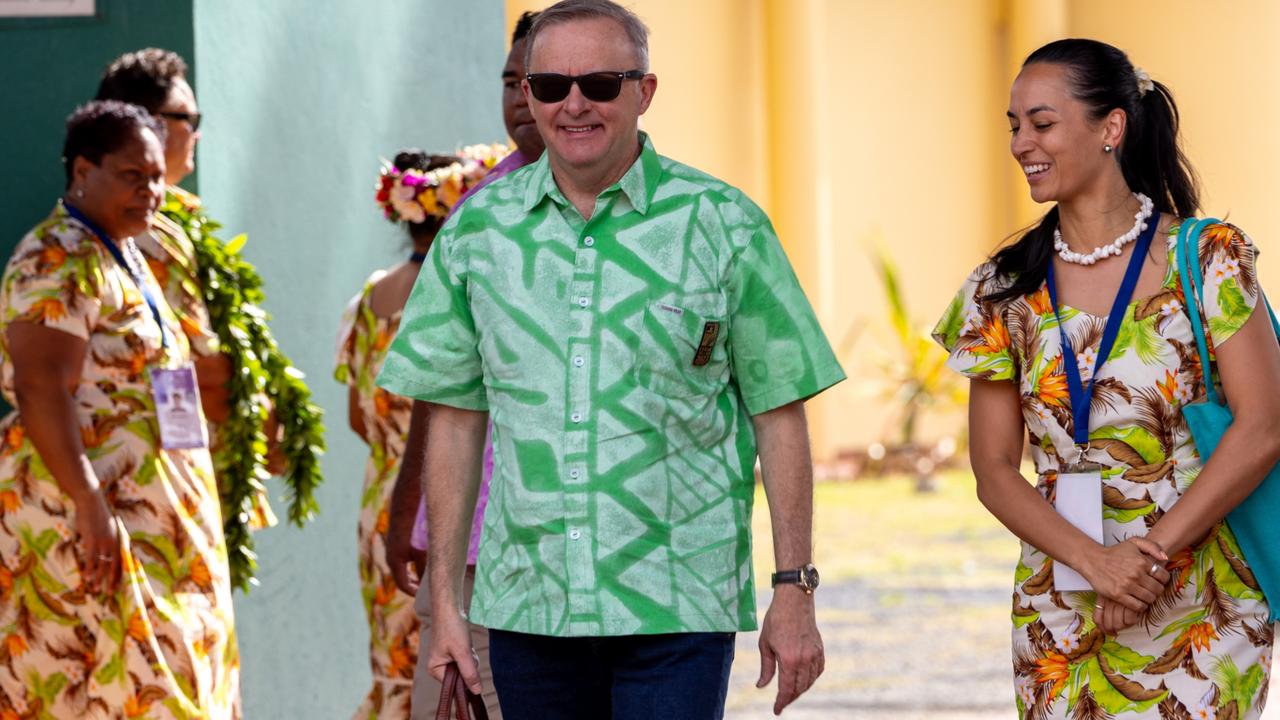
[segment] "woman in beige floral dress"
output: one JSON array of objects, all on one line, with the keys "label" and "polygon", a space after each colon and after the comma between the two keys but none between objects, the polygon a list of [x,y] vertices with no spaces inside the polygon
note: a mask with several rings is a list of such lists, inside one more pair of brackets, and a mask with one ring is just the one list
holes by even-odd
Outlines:
[{"label": "woman in beige floral dress", "polygon": [[[1089,40],[1063,40],[1033,52],[1011,90],[1012,153],[1023,169],[1035,201],[1057,203],[1040,224],[972,273],[934,332],[951,354],[948,365],[971,378],[971,458],[982,502],[1023,541],[1012,600],[1014,672],[1020,718],[1160,718],[1165,720],[1258,718],[1265,704],[1274,638],[1269,605],[1223,516],[1249,494],[1279,457],[1280,350],[1265,312],[1255,312],[1259,297],[1252,242],[1231,224],[1210,225],[1193,244],[1206,279],[1201,313],[1216,352],[1215,376],[1204,378],[1175,260],[1175,242],[1182,220],[1196,213],[1199,193],[1177,144],[1177,114],[1170,94],[1113,47]],[[1202,462],[1180,411],[1204,393],[1204,383],[1217,380],[1229,397],[1236,419],[1209,462]],[[1079,508],[1086,527],[1100,515],[1101,538],[1091,537],[1054,511],[1054,503]],[[1026,436],[1039,474],[1034,490],[1018,470]],[[1131,260],[1140,273],[1131,300],[1113,299]],[[1102,344],[1108,319],[1121,312],[1110,353]],[[1095,504],[1066,500],[1091,484]],[[1094,591],[1067,583],[1074,568]]]},{"label": "woman in beige floral dress", "polygon": [[[419,643],[419,622],[413,611],[414,597],[399,591],[384,556],[391,495],[407,438],[412,401],[377,387],[375,381],[398,325],[404,306],[430,244],[441,225],[441,217],[424,213],[420,220],[407,225],[415,249],[410,259],[388,270],[375,271],[346,310],[339,336],[335,378],[349,387],[349,419],[352,428],[371,449],[362,492],[357,534],[362,595],[370,630],[370,661],[375,684],[354,716],[358,719],[406,720],[410,719],[412,687]],[[418,151],[399,152],[394,162],[397,170],[429,171],[452,166],[458,159],[452,156],[431,156]],[[442,203],[441,212],[449,208]]]},{"label": "woman in beige floral dress", "polygon": [[[228,720],[239,716],[239,665],[219,504],[207,448],[165,449],[178,436],[161,433],[153,384],[158,374],[185,374],[191,357],[186,337],[130,238],[146,229],[163,194],[163,128],[138,107],[115,102],[93,102],[79,109],[67,123],[67,199],[19,243],[6,269],[0,294],[0,372],[4,396],[18,408],[0,423],[0,646],[0,718],[127,718]],[[198,406],[185,403],[196,419],[183,427],[199,427]]]}]

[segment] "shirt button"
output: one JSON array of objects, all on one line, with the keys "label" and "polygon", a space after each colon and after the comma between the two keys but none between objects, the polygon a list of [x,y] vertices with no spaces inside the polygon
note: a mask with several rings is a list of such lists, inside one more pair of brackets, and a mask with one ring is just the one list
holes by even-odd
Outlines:
[{"label": "shirt button", "polygon": [[581,356],[575,356],[572,361],[576,367],[582,367],[585,362],[584,358]]},{"label": "shirt button", "polygon": [[583,308],[586,308],[589,304],[589,299],[584,296],[578,298],[578,305]]},{"label": "shirt button", "polygon": [[581,535],[581,531],[577,529],[574,529],[569,532],[569,536],[571,540],[576,540],[580,539]]},{"label": "shirt button", "polygon": [[575,479],[579,478],[581,474],[580,470],[576,469],[572,469],[569,474],[571,478]]},{"label": "shirt button", "polygon": [[577,423],[581,422],[582,418],[581,413],[575,412],[571,414],[571,420],[573,423]]},{"label": "shirt button", "polygon": [[594,237],[588,236],[583,241],[585,246],[589,247],[593,247],[595,243]]}]

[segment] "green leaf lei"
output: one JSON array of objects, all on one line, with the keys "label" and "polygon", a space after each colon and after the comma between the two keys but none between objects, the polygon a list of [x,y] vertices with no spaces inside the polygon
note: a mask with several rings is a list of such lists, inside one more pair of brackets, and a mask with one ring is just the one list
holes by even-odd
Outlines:
[{"label": "green leaf lei", "polygon": [[226,244],[214,235],[221,226],[194,203],[186,203],[173,193],[168,193],[160,212],[180,226],[194,244],[197,281],[223,352],[232,360],[232,374],[228,384],[230,417],[218,427],[220,446],[213,459],[220,492],[232,585],[246,593],[255,582],[257,563],[249,522],[254,510],[253,503],[270,474],[266,467],[268,447],[264,429],[270,411],[261,398],[268,398],[283,432],[282,451],[285,458],[289,521],[300,528],[319,511],[314,492],[322,480],[319,457],[325,451],[321,409],[310,401],[310,392],[303,382],[304,374],[281,352],[267,324],[269,317],[260,307],[265,298],[259,273],[239,253],[246,240],[241,234]]}]

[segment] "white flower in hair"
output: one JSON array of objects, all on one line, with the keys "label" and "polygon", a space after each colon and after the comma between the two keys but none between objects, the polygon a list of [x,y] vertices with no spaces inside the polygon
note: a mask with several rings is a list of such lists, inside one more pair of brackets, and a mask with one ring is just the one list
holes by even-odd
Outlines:
[{"label": "white flower in hair", "polygon": [[1139,67],[1135,66],[1134,71],[1140,96],[1144,96],[1149,92],[1155,88],[1154,83],[1146,71]]}]

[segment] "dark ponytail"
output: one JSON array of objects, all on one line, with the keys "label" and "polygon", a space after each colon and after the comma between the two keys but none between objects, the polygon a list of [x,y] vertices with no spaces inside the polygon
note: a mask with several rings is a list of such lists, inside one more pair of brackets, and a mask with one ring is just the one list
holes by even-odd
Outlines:
[{"label": "dark ponytail", "polygon": [[[1135,68],[1123,51],[1105,43],[1086,39],[1065,39],[1046,44],[1026,58],[1023,68],[1039,62],[1064,66],[1074,97],[1088,106],[1092,120],[1099,121],[1116,108],[1123,110],[1127,116],[1126,132],[1115,152],[1124,178],[1131,190],[1150,196],[1156,211],[1178,217],[1192,217],[1199,208],[1199,190],[1195,172],[1179,145],[1179,113],[1169,88],[1158,82],[1152,82],[1153,87],[1142,93]],[[999,289],[984,299],[998,302],[1036,292],[1044,282],[1053,253],[1053,230],[1058,226],[1059,216],[1057,205],[1015,242],[999,250],[992,258]]]}]

